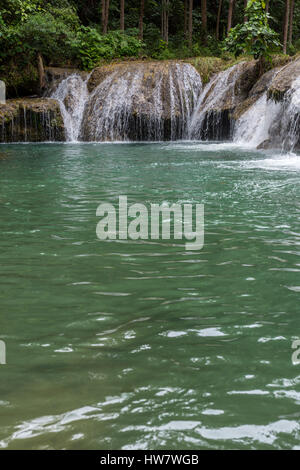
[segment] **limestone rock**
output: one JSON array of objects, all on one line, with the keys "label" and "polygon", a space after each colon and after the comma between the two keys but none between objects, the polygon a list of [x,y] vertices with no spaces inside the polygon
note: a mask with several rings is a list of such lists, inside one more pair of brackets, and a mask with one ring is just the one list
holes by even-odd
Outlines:
[{"label": "limestone rock", "polygon": [[65,141],[65,131],[63,121],[60,110],[59,104],[56,100],[48,99],[28,99],[7,100],[6,104],[0,104],[0,142],[32,142],[55,141]]},{"label": "limestone rock", "polygon": [[88,141],[101,140],[171,140],[186,137],[186,129],[188,118],[197,101],[202,89],[202,83],[200,75],[192,65],[186,63],[173,61],[155,62],[144,62],[143,61],[112,64],[96,68],[92,73],[87,84],[90,97],[85,110],[81,138]]},{"label": "limestone rock", "polygon": [[241,115],[249,109],[268,89],[273,79],[276,74],[281,69],[273,69],[269,71],[262,75],[260,79],[256,82],[250,91],[247,98],[239,103],[235,109],[233,115],[234,120],[239,119]]},{"label": "limestone rock", "polygon": [[45,67],[46,83],[46,87],[45,91],[43,95],[49,97],[55,90],[60,82],[75,73],[79,75],[83,78],[87,77],[88,73],[75,68],[51,67]]},{"label": "limestone rock", "polygon": [[272,84],[269,89],[268,93],[268,97],[276,101],[282,101],[285,95],[291,88],[292,84],[300,75],[300,57],[294,61],[290,63],[283,67],[273,80]]}]

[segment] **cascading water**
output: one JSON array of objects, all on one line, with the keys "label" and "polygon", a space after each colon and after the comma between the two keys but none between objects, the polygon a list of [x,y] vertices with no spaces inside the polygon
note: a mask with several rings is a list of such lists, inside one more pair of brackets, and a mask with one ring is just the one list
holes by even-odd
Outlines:
[{"label": "cascading water", "polygon": [[[142,62],[138,63],[117,64],[111,67],[98,69],[98,74],[85,77],[79,73],[72,74],[58,83],[51,96],[59,102],[64,122],[67,141],[127,141],[198,140],[225,140],[233,137],[235,143],[255,147],[282,147],[291,151],[299,145],[300,123],[300,76],[296,79],[282,101],[276,102],[268,98],[268,90],[264,92],[280,71],[274,71],[264,89],[257,94],[244,86],[249,77],[250,63],[241,63],[215,75],[203,90],[200,76],[191,64],[173,62],[161,63]],[[250,96],[256,100],[238,119],[234,124],[233,111]],[[253,84],[258,79],[252,76],[249,82]]]},{"label": "cascading water", "polygon": [[234,133],[234,143],[252,147],[257,147],[269,139],[269,130],[274,120],[277,119],[282,107],[280,103],[276,103],[272,100],[268,100],[267,93],[265,92],[239,119],[236,123]]},{"label": "cascading water", "polygon": [[[223,133],[230,134],[230,130],[224,128],[225,123],[222,121],[224,117],[224,109],[229,111],[235,106],[237,99],[236,83],[241,74],[243,62],[215,75],[205,87],[201,95],[191,118],[189,133],[189,138],[207,140],[211,139],[220,140]],[[230,127],[228,116],[225,116],[227,123]]]},{"label": "cascading water", "polygon": [[293,151],[299,141],[300,121],[300,76],[292,84],[291,88],[286,94],[284,98],[281,102],[276,102],[272,99],[268,99],[268,92],[266,92],[240,117],[235,126],[234,137],[234,142],[240,144],[255,147],[263,146],[280,147],[284,150]]},{"label": "cascading water", "polygon": [[283,105],[284,112],[282,116],[281,123],[281,135],[283,144],[282,145],[284,149],[288,149],[291,151],[293,151],[300,141],[300,77],[298,77],[293,83],[291,88],[287,94],[284,100]]},{"label": "cascading water", "polygon": [[78,140],[79,135],[83,118],[84,108],[89,96],[87,88],[88,77],[83,79],[79,74],[73,74],[60,82],[54,92],[52,93],[51,98],[56,99],[59,103],[64,122],[66,134],[66,140],[73,142]]},{"label": "cascading water", "polygon": [[81,139],[89,141],[122,140],[144,140],[148,141],[173,140],[187,138],[189,123],[191,115],[202,89],[201,77],[190,64],[181,63],[156,64],[140,63],[135,65],[129,64],[120,67],[107,76],[92,92],[85,109],[81,134]]},{"label": "cascading water", "polygon": [[28,98],[29,99],[18,100],[8,103],[4,111],[0,110],[0,143],[5,142],[34,142],[61,141],[65,141],[63,122],[62,124],[60,109],[56,101],[52,100],[42,99],[37,100]]}]

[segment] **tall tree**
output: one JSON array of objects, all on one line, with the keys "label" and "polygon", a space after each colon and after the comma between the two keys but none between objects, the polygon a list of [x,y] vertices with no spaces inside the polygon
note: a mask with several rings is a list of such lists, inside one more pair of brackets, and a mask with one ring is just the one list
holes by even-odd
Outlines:
[{"label": "tall tree", "polygon": [[193,31],[193,0],[189,0],[189,18],[188,23],[189,47],[192,47]]},{"label": "tall tree", "polygon": [[266,59],[271,59],[271,54],[275,47],[279,47],[280,45],[278,34],[268,25],[268,17],[265,12],[265,4],[263,0],[251,0],[248,3],[246,12],[249,20],[245,23],[240,23],[230,30],[225,41],[225,49],[229,52],[233,53],[236,57],[242,54],[251,55],[259,62],[260,75],[265,71],[266,63]]},{"label": "tall tree", "polygon": [[290,11],[290,21],[289,38],[289,43],[292,44],[293,40],[293,26],[294,16],[295,4],[295,0],[291,0]]},{"label": "tall tree", "polygon": [[188,0],[184,0],[184,35],[185,39],[187,39],[188,25]]},{"label": "tall tree", "polygon": [[232,23],[234,7],[235,0],[229,0],[229,4],[228,19],[227,32],[228,34],[232,27]]},{"label": "tall tree", "polygon": [[144,11],[144,0],[141,0],[140,3],[140,7],[139,24],[139,39],[142,40],[143,40],[143,29]]},{"label": "tall tree", "polygon": [[[244,11],[246,9],[248,2],[248,0],[244,0]],[[248,19],[245,13],[244,18],[244,23],[246,23]]]},{"label": "tall tree", "polygon": [[283,32],[283,53],[285,54],[287,53],[287,49],[288,31],[289,26],[290,10],[290,0],[286,0],[285,3],[285,14]]},{"label": "tall tree", "polygon": [[218,42],[220,35],[220,23],[222,8],[223,0],[219,0],[218,12],[217,15],[216,32],[216,38]]},{"label": "tall tree", "polygon": [[162,0],[162,7],[161,22],[161,26],[162,38],[168,45],[168,40],[169,20],[169,0]]},{"label": "tall tree", "polygon": [[106,0],[101,0],[101,23],[102,31],[104,34],[105,23],[106,7]]},{"label": "tall tree", "polygon": [[201,12],[202,28],[203,32],[206,32],[207,30],[207,0],[201,0]]},{"label": "tall tree", "polygon": [[124,0],[120,0],[120,30],[123,31],[125,30],[124,22],[125,10],[125,2]]},{"label": "tall tree", "polygon": [[102,30],[103,34],[106,34],[108,29],[109,8],[109,4],[110,0],[101,0],[101,7],[102,13],[101,17],[102,21]]},{"label": "tall tree", "polygon": [[46,78],[43,60],[42,54],[39,51],[37,57],[38,63],[38,67],[39,85],[39,90],[41,94],[45,88],[46,84]]},{"label": "tall tree", "polygon": [[269,7],[270,1],[268,0],[266,0],[265,5],[266,5],[265,8],[267,14],[269,11]]}]

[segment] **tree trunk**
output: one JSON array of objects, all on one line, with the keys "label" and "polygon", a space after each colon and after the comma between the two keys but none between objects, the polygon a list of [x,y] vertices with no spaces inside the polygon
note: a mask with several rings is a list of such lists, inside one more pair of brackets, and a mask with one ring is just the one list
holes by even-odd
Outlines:
[{"label": "tree trunk", "polygon": [[140,4],[140,8],[139,25],[139,39],[142,40],[143,40],[143,27],[144,9],[144,0],[141,0]]},{"label": "tree trunk", "polygon": [[106,10],[105,25],[105,31],[107,34],[108,28],[109,12],[109,4],[110,0],[106,0]]},{"label": "tree trunk", "polygon": [[169,11],[169,0],[162,0],[162,14],[161,23],[162,37],[164,41],[168,44],[168,31]]},{"label": "tree trunk", "polygon": [[161,32],[162,38],[164,41],[165,37],[165,0],[162,0],[162,4],[161,17]]},{"label": "tree trunk", "polygon": [[202,29],[205,33],[207,30],[207,0],[201,0],[201,13],[202,25]]},{"label": "tree trunk", "polygon": [[185,39],[187,39],[188,23],[188,0],[184,0],[184,35]]},{"label": "tree trunk", "polygon": [[232,20],[233,16],[234,4],[235,0],[229,0],[229,4],[228,19],[227,34],[228,34],[232,27]]},{"label": "tree trunk", "polygon": [[295,0],[291,0],[290,11],[290,22],[289,39],[289,43],[292,44],[293,40],[293,28],[294,14]]},{"label": "tree trunk", "polygon": [[189,0],[189,16],[188,25],[189,41],[189,45],[190,49],[192,47],[193,33],[193,0]]},{"label": "tree trunk", "polygon": [[125,4],[124,6],[125,1],[124,0],[120,0],[120,30],[123,31],[124,31],[125,27],[124,26],[124,14]]},{"label": "tree trunk", "polygon": [[270,4],[269,0],[266,0],[265,5],[266,3],[266,8],[265,9],[266,13],[269,13],[269,2]]},{"label": "tree trunk", "polygon": [[168,46],[169,30],[169,0],[166,0],[166,19],[165,23],[166,27],[166,42]]},{"label": "tree trunk", "polygon": [[41,53],[39,52],[37,56],[37,61],[39,81],[39,91],[41,95],[46,85],[45,71],[44,68],[43,59]]},{"label": "tree trunk", "polygon": [[[248,0],[244,0],[244,11],[246,9],[248,2]],[[245,24],[248,20],[248,18],[245,13],[244,18],[244,22]]]},{"label": "tree trunk", "polygon": [[102,30],[103,34],[106,34],[108,29],[109,8],[109,0],[101,0],[102,14],[101,19],[102,17]]},{"label": "tree trunk", "polygon": [[161,17],[161,32],[162,38],[164,41],[165,37],[165,0],[162,0],[162,4]]},{"label": "tree trunk", "polygon": [[264,56],[262,55],[259,60],[259,73],[260,75],[258,76],[261,76],[265,73],[266,69],[266,60]]},{"label": "tree trunk", "polygon": [[106,8],[106,0],[101,0],[101,19],[102,33],[104,33],[105,27]]},{"label": "tree trunk", "polygon": [[222,9],[223,0],[219,0],[219,4],[217,16],[216,33],[216,38],[218,42],[220,35],[220,21]]},{"label": "tree trunk", "polygon": [[290,0],[286,0],[285,15],[284,23],[283,38],[283,53],[286,54],[287,52],[287,48],[288,30],[289,26],[290,8]]}]

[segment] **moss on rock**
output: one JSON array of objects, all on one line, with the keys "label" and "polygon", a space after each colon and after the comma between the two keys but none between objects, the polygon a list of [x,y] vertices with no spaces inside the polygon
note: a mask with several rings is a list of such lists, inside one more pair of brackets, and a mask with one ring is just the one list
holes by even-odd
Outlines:
[{"label": "moss on rock", "polygon": [[60,110],[59,104],[56,100],[48,99],[19,99],[15,100],[8,100],[6,104],[0,104],[0,142],[22,142],[65,141],[65,132],[64,125]]},{"label": "moss on rock", "polygon": [[291,62],[284,66],[276,76],[273,81],[268,91],[268,98],[269,98],[277,102],[282,101],[285,95],[290,89],[293,83],[300,75],[300,58],[298,58],[292,62]]}]

